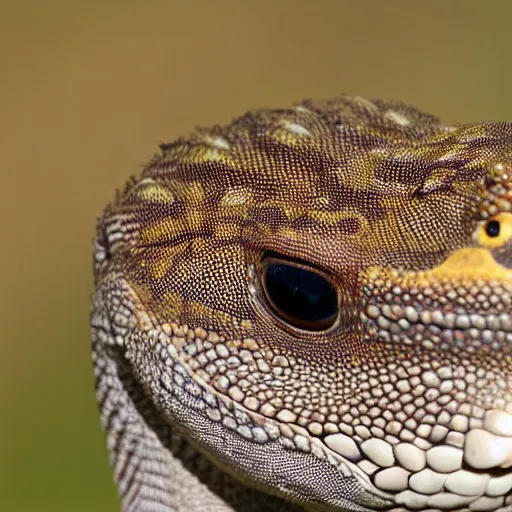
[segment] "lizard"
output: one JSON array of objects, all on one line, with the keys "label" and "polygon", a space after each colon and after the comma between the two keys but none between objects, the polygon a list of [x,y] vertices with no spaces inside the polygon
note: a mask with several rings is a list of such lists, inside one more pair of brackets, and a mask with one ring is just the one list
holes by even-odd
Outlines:
[{"label": "lizard", "polygon": [[226,125],[198,129],[189,136],[163,145],[138,176],[130,179],[98,220],[94,249],[95,290],[91,309],[92,352],[97,400],[122,511],[233,512],[323,512],[393,510],[512,510],[512,122],[483,122],[452,126],[403,103],[343,95],[332,100],[306,100],[288,108],[254,110]]}]

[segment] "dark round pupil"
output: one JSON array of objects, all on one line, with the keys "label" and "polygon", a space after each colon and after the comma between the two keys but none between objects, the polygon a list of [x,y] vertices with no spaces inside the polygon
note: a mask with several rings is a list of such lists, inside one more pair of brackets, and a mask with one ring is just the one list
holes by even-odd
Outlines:
[{"label": "dark round pupil", "polygon": [[500,233],[500,224],[497,220],[492,220],[487,223],[485,228],[486,232],[489,237],[498,237]]},{"label": "dark round pupil", "polygon": [[273,308],[279,316],[294,326],[310,330],[322,330],[331,326],[336,318],[338,309],[337,294],[331,283],[318,273],[306,270],[300,267],[279,262],[272,262],[266,265],[264,274],[266,292]]}]

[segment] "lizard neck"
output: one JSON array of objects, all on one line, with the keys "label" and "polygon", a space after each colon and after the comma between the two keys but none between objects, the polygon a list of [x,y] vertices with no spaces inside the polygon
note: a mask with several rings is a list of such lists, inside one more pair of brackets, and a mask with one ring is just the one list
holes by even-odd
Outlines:
[{"label": "lizard neck", "polygon": [[111,461],[114,465],[114,473],[122,501],[122,510],[140,510],[187,512],[257,512],[263,510],[271,512],[301,512],[303,508],[248,487],[217,467],[167,422],[155,406],[148,393],[136,378],[129,363],[119,348],[114,346],[113,339],[110,345],[93,344],[93,359],[95,364],[98,394],[103,398],[99,401],[103,425],[108,431],[108,444],[112,451]]}]

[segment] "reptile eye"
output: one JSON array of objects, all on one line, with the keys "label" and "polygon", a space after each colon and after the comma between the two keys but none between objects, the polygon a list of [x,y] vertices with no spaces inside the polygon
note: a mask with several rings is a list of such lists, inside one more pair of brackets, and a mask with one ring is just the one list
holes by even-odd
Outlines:
[{"label": "reptile eye", "polygon": [[324,330],[332,326],[338,315],[338,302],[337,293],[330,281],[317,271],[307,269],[299,265],[277,260],[272,260],[264,265],[263,274],[263,287],[266,299],[274,313],[286,322],[295,327],[312,331]]},{"label": "reptile eye", "polygon": [[500,223],[496,220],[491,220],[486,224],[485,229],[486,233],[489,237],[494,238],[498,237],[500,233]]},{"label": "reptile eye", "polygon": [[512,239],[512,213],[508,212],[502,212],[495,215],[484,223],[480,225],[477,234],[477,240],[480,245],[491,248],[499,248]]}]

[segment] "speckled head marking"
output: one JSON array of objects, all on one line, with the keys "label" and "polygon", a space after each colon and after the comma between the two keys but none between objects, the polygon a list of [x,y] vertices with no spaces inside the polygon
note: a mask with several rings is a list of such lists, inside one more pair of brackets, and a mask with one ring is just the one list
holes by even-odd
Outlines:
[{"label": "speckled head marking", "polygon": [[[399,103],[344,97],[329,101],[306,101],[291,109],[250,112],[227,126],[198,131],[189,138],[164,145],[138,178],[132,180],[100,220],[96,245],[96,292],[92,324],[99,398],[104,417],[112,418],[112,405],[106,413],[104,396],[111,387],[124,396],[123,409],[131,411],[158,447],[138,455],[144,460],[179,460],[227,507],[214,510],[250,510],[248,500],[269,510],[358,511],[377,509],[512,510],[512,457],[512,123],[491,122],[444,128],[435,118]],[[335,291],[337,316],[326,328],[311,329],[279,313],[264,284],[269,261],[301,269],[300,276],[317,275]],[[159,503],[166,511],[179,493],[168,482],[174,477],[159,466],[152,482],[143,470],[132,469],[147,494],[137,491],[120,468],[130,457],[122,450],[124,425],[116,429],[106,420],[107,429],[117,442],[111,453],[125,510],[150,510]],[[230,483],[214,483],[183,456],[185,449],[196,450],[196,458],[212,461]],[[181,440],[173,445],[161,432],[167,428]]]}]

